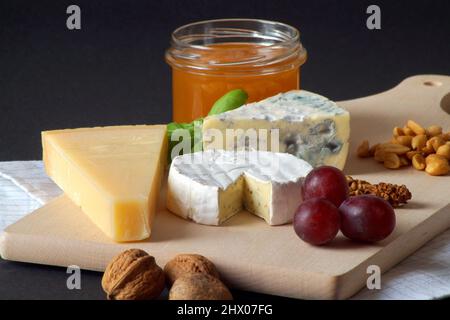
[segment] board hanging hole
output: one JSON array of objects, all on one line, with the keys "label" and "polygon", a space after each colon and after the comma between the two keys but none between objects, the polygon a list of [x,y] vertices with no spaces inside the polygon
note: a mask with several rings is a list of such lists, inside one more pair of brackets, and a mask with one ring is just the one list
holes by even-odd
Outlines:
[{"label": "board hanging hole", "polygon": [[429,80],[424,82],[423,81],[423,85],[428,86],[437,87],[442,86],[443,83],[441,81],[433,80]]},{"label": "board hanging hole", "polygon": [[442,99],[440,105],[441,107],[444,111],[445,112],[450,115],[450,93],[449,91]]}]

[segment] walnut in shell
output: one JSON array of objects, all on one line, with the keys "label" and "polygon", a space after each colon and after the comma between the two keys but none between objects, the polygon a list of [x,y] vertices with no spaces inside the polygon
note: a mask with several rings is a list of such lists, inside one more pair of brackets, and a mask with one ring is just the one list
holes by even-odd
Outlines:
[{"label": "walnut in shell", "polygon": [[173,284],[179,277],[191,273],[199,273],[208,274],[216,278],[220,278],[219,272],[217,270],[214,264],[204,256],[196,254],[179,254],[176,256],[165,265],[164,270],[166,276],[166,280],[169,286]]},{"label": "walnut in shell", "polygon": [[169,293],[169,300],[231,300],[233,299],[231,294],[227,287],[217,278],[208,274],[202,273],[190,273],[180,277],[173,283]]},{"label": "walnut in shell", "polygon": [[102,286],[107,295],[108,299],[115,300],[144,300],[157,298],[163,290],[165,285],[165,278],[163,270],[156,264],[155,259],[144,251],[139,249],[130,249],[121,253],[110,262],[106,269],[102,279]]}]

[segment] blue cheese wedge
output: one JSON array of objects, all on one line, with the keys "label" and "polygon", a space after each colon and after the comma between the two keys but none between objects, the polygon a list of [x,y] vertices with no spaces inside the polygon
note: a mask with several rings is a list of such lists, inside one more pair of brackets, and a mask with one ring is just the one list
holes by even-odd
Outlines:
[{"label": "blue cheese wedge", "polygon": [[262,151],[239,151],[210,150],[177,156],[171,163],[168,180],[167,208],[174,213],[184,218],[189,219],[201,224],[212,225],[219,225],[244,209],[262,218],[270,225],[280,225],[292,221],[295,211],[301,202],[301,185],[305,176],[312,170],[312,166],[304,161],[286,153],[278,153]]},{"label": "blue cheese wedge", "polygon": [[[245,149],[264,150],[289,153],[308,162],[314,167],[322,165],[330,165],[343,170],[348,153],[350,130],[350,117],[348,112],[340,107],[334,102],[320,95],[303,90],[295,90],[276,95],[259,102],[248,104],[234,110],[217,115],[205,117],[203,128],[203,146],[205,150],[212,149],[240,150]],[[256,144],[251,142],[256,139]]]}]

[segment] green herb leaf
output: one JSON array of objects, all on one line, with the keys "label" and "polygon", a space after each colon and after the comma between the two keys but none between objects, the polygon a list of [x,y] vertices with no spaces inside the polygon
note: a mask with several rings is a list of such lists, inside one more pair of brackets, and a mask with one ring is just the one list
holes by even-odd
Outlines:
[{"label": "green herb leaf", "polygon": [[235,109],[245,104],[248,98],[248,94],[244,90],[240,89],[237,89],[230,91],[217,100],[212,107],[208,115],[215,115]]},{"label": "green herb leaf", "polygon": [[[199,118],[189,123],[180,123],[172,122],[167,125],[167,135],[169,143],[168,157],[168,161],[170,164],[172,149],[181,141],[172,141],[172,134],[178,129],[184,129],[189,131],[191,149],[193,152],[202,151],[202,132],[203,118]],[[215,115],[235,109],[245,104],[248,98],[248,94],[242,89],[236,89],[227,93],[216,101],[207,115]]]}]

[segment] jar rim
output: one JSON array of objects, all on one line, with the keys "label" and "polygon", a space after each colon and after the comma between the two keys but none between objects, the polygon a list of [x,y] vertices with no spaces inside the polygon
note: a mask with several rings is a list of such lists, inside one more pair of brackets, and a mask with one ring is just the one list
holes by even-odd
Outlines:
[{"label": "jar rim", "polygon": [[[278,65],[275,69],[266,68],[265,72],[270,73],[284,69],[291,69],[300,65],[306,60],[306,51],[300,41],[300,32],[297,28],[281,22],[260,19],[238,18],[230,18],[228,19],[216,19],[193,22],[179,27],[172,32],[171,39],[171,47],[166,52],[166,60],[171,66],[190,70],[196,72],[203,71],[213,71],[219,68],[236,67],[240,68],[239,72],[252,72],[254,68],[261,68],[265,65],[269,66]],[[224,44],[228,43],[248,43],[258,45],[256,57],[232,61],[216,59],[211,59],[206,63],[199,62],[201,56],[218,50],[218,46],[214,46],[210,44]],[[236,48],[219,47],[224,52],[234,52]],[[279,65],[283,61],[290,62],[290,65]]]},{"label": "jar rim", "polygon": [[[244,22],[259,23],[267,25],[276,26],[280,26],[285,28],[293,32],[294,36],[289,39],[283,40],[283,43],[288,43],[292,42],[294,43],[300,40],[300,31],[296,28],[288,24],[276,21],[267,20],[263,19],[239,18],[226,18],[224,19],[217,19],[203,20],[190,23],[181,26],[177,28],[172,32],[171,37],[172,43],[177,45],[184,46],[184,45],[191,46],[180,39],[175,35],[178,33],[189,28],[208,24],[230,22]],[[203,47],[207,49],[208,46],[196,45],[194,46],[198,48]]]}]

